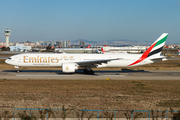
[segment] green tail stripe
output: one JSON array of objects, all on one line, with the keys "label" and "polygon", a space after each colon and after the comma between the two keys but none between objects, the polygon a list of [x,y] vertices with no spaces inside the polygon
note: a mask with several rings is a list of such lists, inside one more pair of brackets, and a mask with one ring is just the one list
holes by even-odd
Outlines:
[{"label": "green tail stripe", "polygon": [[166,40],[168,35],[166,36],[157,42],[155,46],[153,47],[155,47],[165,42]]}]

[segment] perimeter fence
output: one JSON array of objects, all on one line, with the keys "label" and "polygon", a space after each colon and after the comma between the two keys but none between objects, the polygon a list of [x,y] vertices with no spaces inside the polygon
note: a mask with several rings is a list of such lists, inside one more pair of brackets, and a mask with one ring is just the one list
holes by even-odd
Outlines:
[{"label": "perimeter fence", "polygon": [[[140,120],[168,120],[173,119],[174,116],[180,116],[180,111],[174,110],[150,110],[122,110],[118,109],[114,110],[99,110],[79,109],[64,109],[66,108],[60,109],[54,109],[48,108],[44,109],[36,108],[11,108],[11,111],[9,107],[9,109],[8,113],[6,109],[0,109],[1,118],[7,118],[5,117],[9,116],[9,118],[14,118],[14,120],[17,118],[20,118],[24,120],[39,119],[39,118],[42,119],[46,120],[50,118],[62,119],[65,120],[65,119],[70,120],[70,119],[75,120],[91,120],[89,119],[96,120],[120,120],[136,120],[140,118]],[[176,119],[179,120],[180,120],[180,119]]]}]

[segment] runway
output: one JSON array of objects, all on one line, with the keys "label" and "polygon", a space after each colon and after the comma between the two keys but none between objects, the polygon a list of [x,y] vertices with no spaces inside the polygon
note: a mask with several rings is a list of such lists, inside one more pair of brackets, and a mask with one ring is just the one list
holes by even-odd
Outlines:
[{"label": "runway", "polygon": [[95,75],[89,75],[83,74],[83,72],[82,70],[78,70],[74,73],[65,74],[60,70],[20,70],[20,74],[19,72],[18,74],[16,70],[0,70],[0,79],[3,80],[180,80],[180,70],[145,70],[147,71],[141,70],[134,70],[124,69],[119,71],[115,70],[106,70],[94,71],[95,73]]}]

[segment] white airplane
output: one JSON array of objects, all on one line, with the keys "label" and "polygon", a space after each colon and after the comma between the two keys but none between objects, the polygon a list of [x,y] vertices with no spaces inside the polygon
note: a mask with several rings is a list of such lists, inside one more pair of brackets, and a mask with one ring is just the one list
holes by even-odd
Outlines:
[{"label": "white airplane", "polygon": [[84,68],[84,73],[89,74],[94,74],[94,72],[91,68],[113,67],[132,67],[142,65],[149,64],[161,61],[167,60],[165,56],[160,55],[168,35],[168,33],[163,33],[143,54],[129,54],[125,53],[119,54],[77,54],[57,53],[37,53],[39,54],[32,53],[27,53],[15,55],[8,58],[5,62],[8,64],[12,65],[16,68],[23,67],[62,67],[62,72],[67,73],[74,73],[79,67]]}]

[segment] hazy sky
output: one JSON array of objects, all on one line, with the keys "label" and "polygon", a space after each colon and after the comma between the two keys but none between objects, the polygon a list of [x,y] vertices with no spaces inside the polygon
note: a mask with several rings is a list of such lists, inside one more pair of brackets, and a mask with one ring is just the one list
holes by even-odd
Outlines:
[{"label": "hazy sky", "polygon": [[32,42],[43,40],[45,41],[52,40],[69,40],[84,39],[96,41],[101,40],[127,39],[131,40],[144,41],[150,41],[154,42],[163,32],[168,32],[169,36],[166,42],[173,43],[180,43],[180,0],[0,0],[0,42],[5,41],[5,37],[2,31],[8,28],[12,31],[10,38],[10,42],[20,41],[24,41],[28,40]]}]

